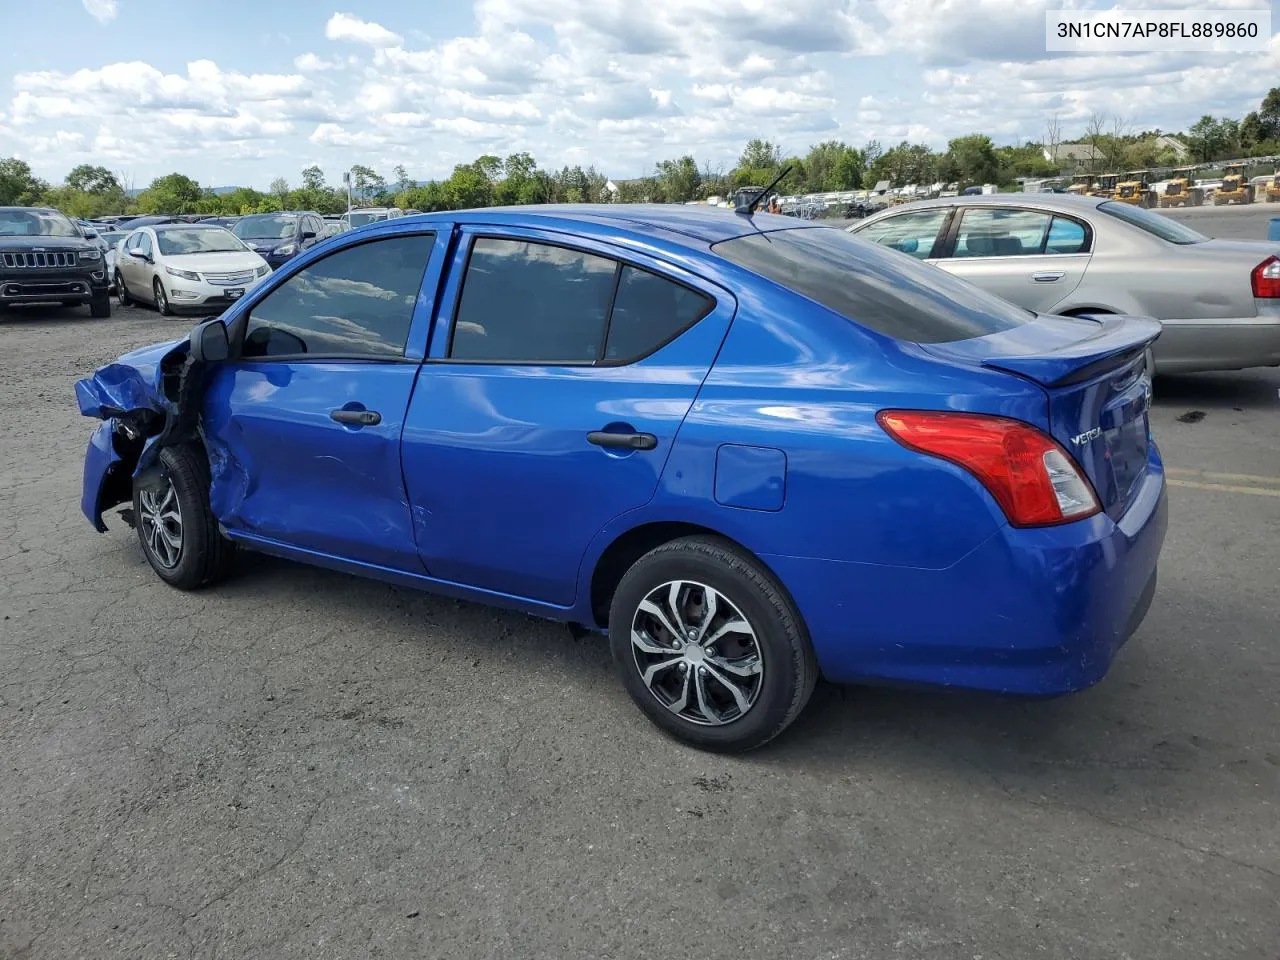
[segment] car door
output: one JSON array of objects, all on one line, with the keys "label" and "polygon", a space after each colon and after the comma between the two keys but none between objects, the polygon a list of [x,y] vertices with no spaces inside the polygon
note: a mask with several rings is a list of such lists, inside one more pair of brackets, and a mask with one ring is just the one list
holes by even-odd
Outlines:
[{"label": "car door", "polygon": [[952,224],[950,235],[935,262],[944,269],[1027,309],[1049,314],[1080,284],[1091,257],[1092,232],[1084,221],[1050,211],[985,205],[961,208],[958,221]]},{"label": "car door", "polygon": [[445,235],[423,230],[363,238],[308,264],[239,308],[230,326],[237,349],[235,359],[215,366],[204,400],[204,427],[214,469],[212,508],[232,536],[288,545],[325,556],[421,573],[400,466],[401,429],[426,339]]},{"label": "car door", "polygon": [[142,228],[136,250],[136,255],[133,259],[133,279],[130,284],[131,290],[136,294],[148,300],[154,301],[153,282],[156,272],[157,247],[153,232]]},{"label": "car door", "polygon": [[553,232],[488,228],[463,232],[445,290],[428,360],[419,374],[404,431],[404,471],[422,559],[431,576],[499,593],[568,607],[573,602],[579,565],[588,542],[607,522],[651,500],[675,438],[726,333],[737,303],[728,292],[659,261]]},{"label": "car door", "polygon": [[856,226],[852,231],[859,238],[887,246],[923,260],[934,256],[950,220],[952,207],[943,206],[899,213]]}]

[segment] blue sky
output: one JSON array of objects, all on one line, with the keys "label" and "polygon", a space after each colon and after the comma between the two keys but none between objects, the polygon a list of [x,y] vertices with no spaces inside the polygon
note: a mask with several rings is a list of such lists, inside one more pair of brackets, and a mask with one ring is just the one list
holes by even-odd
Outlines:
[{"label": "blue sky", "polygon": [[[1280,79],[1280,37],[1262,54],[1044,54],[1044,2],[1025,0],[440,0],[336,0],[225,0],[194,6],[166,0],[49,0],[4,5],[5,56],[0,66],[0,156],[17,155],[55,182],[77,163],[100,163],[125,174],[137,187],[177,169],[208,185],[266,185],[279,175],[296,184],[300,169],[317,162],[334,181],[352,163],[368,164],[386,175],[399,163],[416,179],[440,176],[483,153],[531,152],[543,166],[591,162],[615,179],[643,175],[660,159],[690,153],[711,167],[731,168],[746,138],[765,135],[796,153],[823,139],[927,142],[941,148],[950,137],[982,130],[1004,143],[1040,138],[1055,113],[1066,136],[1078,135],[1095,111],[1134,128],[1182,129],[1203,114],[1242,116]],[[1125,8],[1258,8],[1257,0],[1127,0]],[[1108,8],[1114,4],[1076,0],[1051,5]],[[1272,0],[1273,23],[1280,26],[1280,0]]]}]

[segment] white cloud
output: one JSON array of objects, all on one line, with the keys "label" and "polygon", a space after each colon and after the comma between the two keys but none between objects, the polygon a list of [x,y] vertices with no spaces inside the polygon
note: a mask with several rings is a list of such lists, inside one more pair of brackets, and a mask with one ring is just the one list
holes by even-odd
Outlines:
[{"label": "white cloud", "polygon": [[341,66],[341,62],[336,60],[327,60],[323,59],[313,52],[306,52],[294,58],[294,64],[295,68],[304,72],[318,72],[337,68]]},{"label": "white cloud", "polygon": [[399,35],[376,23],[365,21],[351,15],[339,12],[332,15],[325,27],[325,34],[328,39],[348,41],[365,44],[377,48],[401,46],[403,40]]},{"label": "white cloud", "polygon": [[115,18],[118,13],[117,0],[82,0],[83,7],[87,12],[101,23],[106,24]]}]

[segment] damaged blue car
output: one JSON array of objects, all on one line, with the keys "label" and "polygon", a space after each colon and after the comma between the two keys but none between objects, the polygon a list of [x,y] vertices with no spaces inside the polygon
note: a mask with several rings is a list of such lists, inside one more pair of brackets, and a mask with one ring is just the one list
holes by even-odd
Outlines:
[{"label": "damaged blue car", "polygon": [[639,707],[664,730],[703,749],[744,750],[767,742],[794,721],[818,681],[928,684],[1032,695],[1064,694],[1100,680],[1151,604],[1166,523],[1164,468],[1148,427],[1147,353],[1161,327],[1143,318],[1038,317],[926,265],[833,229],[789,218],[704,208],[612,206],[495,209],[400,218],[336,236],[304,252],[219,317],[198,323],[189,337],[129,353],[76,384],[81,412],[102,421],[91,438],[84,466],[83,513],[102,531],[104,512],[122,505],[150,565],[167,584],[191,590],[220,580],[242,548],[538,615],[607,634],[621,679]]}]

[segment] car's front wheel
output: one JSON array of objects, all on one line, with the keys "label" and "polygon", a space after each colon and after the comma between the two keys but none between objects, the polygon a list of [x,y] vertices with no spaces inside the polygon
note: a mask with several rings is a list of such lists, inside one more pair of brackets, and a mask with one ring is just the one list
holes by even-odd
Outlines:
[{"label": "car's front wheel", "polygon": [[133,503],[135,528],[148,563],[165,582],[180,589],[189,590],[215,582],[225,576],[232,562],[234,545],[221,535],[209,502],[210,481],[206,455],[197,446],[174,446],[161,449],[155,466],[135,481]]},{"label": "car's front wheel", "polygon": [[769,742],[790,724],[809,700],[819,672],[806,630],[792,603],[771,575],[754,560],[724,541],[708,537],[690,537],[664,544],[639,559],[622,578],[611,604],[609,631],[612,653],[626,688],[639,707],[662,729],[682,740],[705,749],[728,752],[746,751]]},{"label": "car's front wheel", "polygon": [[111,301],[109,295],[105,293],[94,297],[89,305],[91,317],[99,319],[109,318],[111,315]]},{"label": "car's front wheel", "polygon": [[163,316],[169,317],[173,315],[173,311],[162,283],[158,277],[153,280],[153,297],[157,310]]}]

